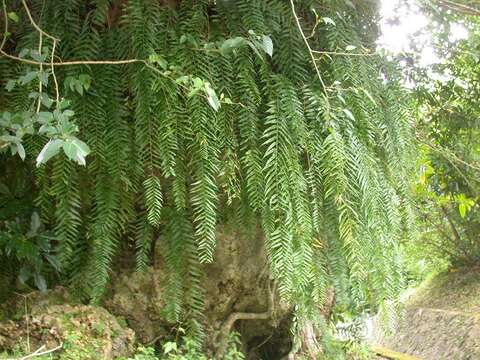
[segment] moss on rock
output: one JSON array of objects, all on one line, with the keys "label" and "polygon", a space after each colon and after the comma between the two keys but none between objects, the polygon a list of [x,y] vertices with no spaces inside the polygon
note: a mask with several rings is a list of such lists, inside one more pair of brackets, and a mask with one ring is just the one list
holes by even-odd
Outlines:
[{"label": "moss on rock", "polygon": [[[27,301],[26,311],[20,317],[17,312],[13,319],[0,323],[0,350],[7,354],[30,353],[42,346],[47,349],[51,349],[61,345],[59,349],[52,354],[54,358],[63,360],[98,359],[112,359],[122,356],[128,356],[133,352],[134,336],[133,330],[120,325],[116,318],[103,308],[78,304],[57,304],[61,301],[58,297],[60,291],[56,290],[40,296],[44,301],[40,301],[37,297],[38,293],[32,294],[32,298],[36,299],[34,303],[28,296],[23,299]],[[21,309],[21,304],[17,307]]]}]

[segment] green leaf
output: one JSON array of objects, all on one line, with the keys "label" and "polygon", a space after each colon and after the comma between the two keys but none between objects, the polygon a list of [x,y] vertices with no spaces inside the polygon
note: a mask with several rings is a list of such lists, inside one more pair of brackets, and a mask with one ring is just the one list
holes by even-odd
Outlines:
[{"label": "green leaf", "polygon": [[220,106],[220,102],[214,90],[207,84],[206,84],[205,88],[205,92],[207,96],[207,99],[211,107],[216,111],[218,111],[221,105]]},{"label": "green leaf", "polygon": [[61,269],[61,265],[57,256],[54,256],[50,254],[46,254],[44,255],[49,264],[57,271],[60,271]]},{"label": "green leaf", "polygon": [[69,105],[70,107],[70,101],[65,99],[62,99],[58,105],[60,110],[62,110],[68,107]]},{"label": "green leaf", "polygon": [[375,101],[371,95],[367,90],[362,88],[362,90],[371,102],[375,105],[377,105]]},{"label": "green leaf", "polygon": [[37,114],[38,120],[41,123],[50,123],[53,119],[53,114],[50,112],[40,112]]},{"label": "green leaf", "polygon": [[271,57],[273,56],[273,42],[269,35],[265,35],[263,36],[262,37],[262,46],[264,51]]},{"label": "green leaf", "polygon": [[86,74],[80,74],[79,76],[79,80],[83,85],[84,89],[87,90],[90,88],[91,83],[91,79],[90,75]]},{"label": "green leaf", "polygon": [[6,85],[5,87],[8,92],[10,92],[15,87],[16,83],[16,81],[14,80],[9,80]]},{"label": "green leaf", "polygon": [[353,45],[350,45],[346,46],[345,50],[348,51],[352,51],[356,49],[357,47]]},{"label": "green leaf", "polygon": [[46,124],[43,124],[39,129],[39,134],[47,134],[48,136],[52,136],[56,134],[57,134],[57,130],[54,126]]},{"label": "green leaf", "polygon": [[44,62],[46,59],[46,55],[42,55],[36,50],[31,50],[30,53],[30,55],[35,61],[40,62]]},{"label": "green leaf", "polygon": [[39,77],[41,82],[42,82],[43,86],[48,86],[48,82],[49,74],[48,72],[42,72]]},{"label": "green leaf", "polygon": [[14,12],[9,12],[8,14],[8,18],[10,18],[13,22],[17,23],[19,22],[19,18],[17,14]]},{"label": "green leaf", "polygon": [[148,60],[150,63],[159,65],[163,70],[167,70],[168,68],[168,64],[167,62],[163,57],[159,55],[154,53],[149,56]]},{"label": "green leaf", "polygon": [[467,211],[467,207],[464,203],[460,203],[458,206],[460,216],[463,218],[466,216]]},{"label": "green leaf", "polygon": [[177,352],[177,344],[174,342],[166,342],[163,346],[164,355],[172,352],[173,351]]},{"label": "green leaf", "polygon": [[64,143],[64,141],[60,139],[55,139],[53,140],[49,140],[45,146],[43,148],[37,157],[36,162],[37,167],[45,163],[51,158],[57,154]]},{"label": "green leaf", "polygon": [[77,148],[78,150],[78,154],[84,158],[89,154],[90,154],[91,151],[88,145],[82,141],[76,138],[75,137],[72,141]]},{"label": "green leaf", "polygon": [[72,141],[67,141],[69,140],[65,141],[62,147],[64,152],[69,159],[75,161],[76,161],[77,155],[77,149],[73,143]]},{"label": "green leaf", "polygon": [[20,143],[16,143],[17,151],[18,154],[22,160],[25,160],[26,155],[25,150],[22,144]]},{"label": "green leaf", "polygon": [[30,233],[32,236],[36,235],[41,225],[41,221],[39,216],[37,212],[35,210],[32,214],[30,224]]},{"label": "green leaf", "polygon": [[14,143],[19,141],[19,138],[15,136],[9,135],[2,135],[1,137],[0,135],[0,140],[4,142],[9,143],[13,142]]},{"label": "green leaf", "polygon": [[83,96],[83,87],[80,83],[76,83],[75,85],[75,89],[77,92],[78,93]]},{"label": "green leaf", "polygon": [[49,108],[53,105],[53,101],[47,94],[43,93],[42,94],[41,102],[45,107]]},{"label": "green leaf", "polygon": [[36,78],[38,78],[38,72],[36,71],[33,71],[29,72],[25,75],[19,78],[21,84],[24,85],[28,84]]},{"label": "green leaf", "polygon": [[47,284],[45,278],[40,273],[36,272],[34,274],[34,280],[35,284],[37,287],[41,292],[45,292],[47,289]]},{"label": "green leaf", "polygon": [[67,157],[81,165],[85,166],[86,164],[85,158],[90,152],[89,147],[83,142],[75,138],[73,138],[64,142],[62,147]]},{"label": "green leaf", "polygon": [[17,55],[21,58],[24,58],[26,56],[30,53],[30,49],[26,48],[23,48],[19,53],[19,55]]},{"label": "green leaf", "polygon": [[336,26],[336,24],[331,18],[327,17],[322,17],[322,19],[325,24],[329,24],[335,26]]},{"label": "green leaf", "polygon": [[203,88],[205,86],[205,82],[200,78],[196,77],[193,80],[193,84],[194,88]]},{"label": "green leaf", "polygon": [[20,269],[19,273],[18,278],[22,284],[26,283],[31,276],[32,275],[30,270],[25,266],[24,266]]},{"label": "green leaf", "polygon": [[74,111],[68,109],[64,111],[63,114],[65,117],[69,118],[73,116],[74,116],[75,112],[74,114]]},{"label": "green leaf", "polygon": [[160,181],[157,176],[151,175],[143,183],[145,194],[145,202],[147,210],[147,219],[150,224],[155,227],[158,227],[160,223],[161,214],[163,203],[163,197],[161,185]]},{"label": "green leaf", "polygon": [[354,116],[351,112],[350,110],[346,109],[342,109],[343,111],[347,116],[348,117],[353,121],[355,121],[355,117]]},{"label": "green leaf", "polygon": [[234,50],[243,46],[246,44],[246,39],[242,37],[234,37],[236,38],[231,38],[226,40],[222,43],[220,47],[220,51],[223,55],[227,55],[228,54]]}]

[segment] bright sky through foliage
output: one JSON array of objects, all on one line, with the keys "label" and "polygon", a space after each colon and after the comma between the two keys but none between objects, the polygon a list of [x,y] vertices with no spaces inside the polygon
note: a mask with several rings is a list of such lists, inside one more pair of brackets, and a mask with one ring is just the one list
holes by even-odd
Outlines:
[{"label": "bright sky through foliage", "polygon": [[[382,16],[381,26],[382,34],[378,42],[379,46],[393,53],[408,52],[412,51],[412,44],[415,44],[421,50],[419,64],[421,66],[427,66],[441,61],[436,54],[434,48],[431,43],[431,38],[427,28],[428,20],[418,7],[418,1],[402,0],[382,0],[381,12]],[[468,32],[466,28],[461,24],[452,23],[451,26],[451,35],[448,39],[452,42],[467,38]]]}]

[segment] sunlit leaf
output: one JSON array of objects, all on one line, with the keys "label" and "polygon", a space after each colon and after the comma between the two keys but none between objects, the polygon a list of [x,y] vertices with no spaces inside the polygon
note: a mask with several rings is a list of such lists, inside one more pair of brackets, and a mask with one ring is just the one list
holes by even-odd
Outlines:
[{"label": "sunlit leaf", "polygon": [[64,141],[59,139],[55,139],[53,140],[49,140],[45,146],[43,148],[37,157],[36,162],[37,166],[41,166],[40,165],[45,163],[51,158],[57,154],[58,154],[64,142]]}]

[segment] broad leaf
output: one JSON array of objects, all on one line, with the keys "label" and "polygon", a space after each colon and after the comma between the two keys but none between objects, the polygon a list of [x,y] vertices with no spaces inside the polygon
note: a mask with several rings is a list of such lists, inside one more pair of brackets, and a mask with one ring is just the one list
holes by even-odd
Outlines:
[{"label": "broad leaf", "polygon": [[16,83],[16,81],[14,80],[9,80],[6,85],[5,87],[8,92],[10,92],[15,87]]},{"label": "broad leaf", "polygon": [[57,154],[64,143],[64,141],[59,139],[53,139],[55,140],[50,140],[43,148],[37,157],[36,161],[37,167],[45,163],[51,158]]},{"label": "broad leaf", "polygon": [[90,152],[89,148],[86,144],[79,140],[75,138],[76,139],[70,139],[64,142],[63,147],[62,145],[64,151],[68,158],[76,162],[81,165],[86,165],[85,158]]},{"label": "broad leaf", "polygon": [[224,55],[225,55],[231,52],[235,49],[239,48],[245,45],[246,43],[246,39],[242,37],[237,37],[229,39],[228,39],[223,42],[220,47],[220,52]]},{"label": "broad leaf", "polygon": [[207,99],[211,107],[217,112],[220,107],[220,102],[214,90],[208,85],[206,85],[205,88],[205,92],[207,96]]},{"label": "broad leaf", "polygon": [[269,35],[264,35],[262,38],[262,43],[264,51],[271,57],[273,56],[273,42]]},{"label": "broad leaf", "polygon": [[355,117],[354,116],[351,112],[351,111],[347,109],[343,109],[343,111],[347,116],[348,117],[353,121],[355,121]]},{"label": "broad leaf", "polygon": [[25,150],[22,144],[18,142],[19,143],[16,143],[17,152],[21,159],[24,160],[25,160],[26,155]]}]

